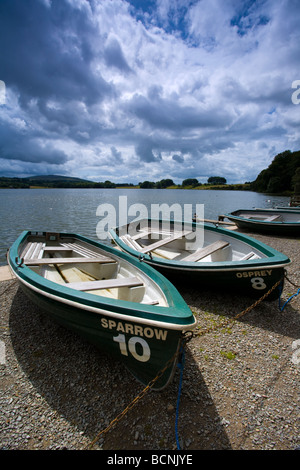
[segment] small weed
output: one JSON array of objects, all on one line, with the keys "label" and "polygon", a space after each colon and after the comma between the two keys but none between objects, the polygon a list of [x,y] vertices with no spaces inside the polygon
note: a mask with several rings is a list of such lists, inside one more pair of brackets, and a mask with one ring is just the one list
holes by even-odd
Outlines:
[{"label": "small weed", "polygon": [[235,353],[234,353],[230,351],[221,351],[220,354],[230,360],[234,359],[236,357]]}]

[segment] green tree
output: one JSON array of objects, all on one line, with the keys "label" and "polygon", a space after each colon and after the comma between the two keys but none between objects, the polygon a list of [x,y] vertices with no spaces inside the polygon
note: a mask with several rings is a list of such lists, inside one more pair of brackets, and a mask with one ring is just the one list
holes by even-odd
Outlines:
[{"label": "green tree", "polygon": [[104,183],[104,187],[107,188],[113,188],[115,187],[115,183],[112,182],[108,180],[107,179]]},{"label": "green tree", "polygon": [[155,187],[155,183],[153,182],[147,181],[143,181],[145,182],[140,182],[139,184],[140,188],[147,189],[151,189]]},{"label": "green tree", "polygon": [[192,186],[194,187],[198,185],[199,183],[197,179],[191,178],[190,178],[183,180],[182,185],[183,186]]},{"label": "green tree", "polygon": [[224,177],[216,176],[212,176],[208,178],[207,182],[210,184],[226,184],[227,182],[227,181]]},{"label": "green tree", "polygon": [[267,169],[262,170],[257,177],[256,180],[251,183],[251,190],[262,192],[275,192],[292,191],[294,186],[293,178],[300,166],[300,151],[291,152],[290,149],[275,156],[272,162]]},{"label": "green tree", "polygon": [[298,167],[295,174],[292,179],[292,185],[294,192],[295,195],[300,195],[300,167]]},{"label": "green tree", "polygon": [[167,188],[167,187],[175,185],[174,184],[174,183],[172,179],[164,179],[159,181],[155,183],[156,188],[161,189]]},{"label": "green tree", "polygon": [[268,193],[277,193],[281,191],[282,189],[282,181],[280,177],[276,176],[270,178],[268,183],[267,190]]}]

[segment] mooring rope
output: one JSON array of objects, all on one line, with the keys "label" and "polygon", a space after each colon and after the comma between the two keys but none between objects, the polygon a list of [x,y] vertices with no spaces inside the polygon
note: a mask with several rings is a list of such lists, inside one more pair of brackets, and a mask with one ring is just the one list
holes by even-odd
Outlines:
[{"label": "mooring rope", "polygon": [[183,373],[185,358],[185,352],[184,347],[181,352],[181,359],[179,360],[177,365],[180,370],[180,376],[178,393],[176,410],[175,425],[175,434],[177,446],[177,450],[181,450],[178,435],[178,426],[179,408],[180,400],[182,385],[183,377]]},{"label": "mooring rope", "polygon": [[286,306],[294,297],[298,296],[300,292],[300,287],[297,292],[293,294],[286,300],[282,306],[281,305],[281,300],[282,288],[281,286],[281,291],[279,297],[278,306],[280,311],[283,311]]},{"label": "mooring rope", "polygon": [[279,288],[280,291],[278,301],[278,306],[280,311],[283,311],[287,304],[295,297],[299,295],[300,291],[300,286],[292,282],[287,276],[286,271],[285,272],[285,279],[291,284],[295,287],[298,288],[297,292],[293,294],[284,302],[283,306],[281,306],[281,297],[283,290],[283,285],[280,285]]},{"label": "mooring rope", "polygon": [[291,298],[298,296],[300,292],[300,287],[297,292],[298,293],[296,293],[291,296],[290,297],[284,304],[282,307],[280,307],[281,312],[285,307],[287,303],[291,300],[293,299]]}]

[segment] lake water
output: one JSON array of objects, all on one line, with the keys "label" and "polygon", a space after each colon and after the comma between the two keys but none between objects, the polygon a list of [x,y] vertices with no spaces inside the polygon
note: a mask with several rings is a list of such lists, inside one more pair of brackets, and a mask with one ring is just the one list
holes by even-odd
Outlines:
[{"label": "lake water", "polygon": [[[153,215],[153,208],[165,204],[165,217],[170,214],[170,208],[173,204],[180,205],[184,217],[187,221],[190,214],[194,214],[197,208],[196,204],[203,205],[205,218],[216,220],[220,214],[231,212],[238,209],[250,209],[256,207],[269,208],[275,205],[286,205],[290,202],[288,197],[272,196],[253,192],[243,191],[189,190],[127,189],[0,189],[0,215],[1,219],[0,238],[0,265],[6,264],[6,251],[20,234],[24,230],[66,232],[78,233],[98,241],[97,228],[107,217],[104,208],[114,208],[112,224],[115,218],[117,224],[129,213],[128,221],[132,220],[140,215],[134,210],[145,207],[149,216]],[[106,234],[102,232],[100,242]],[[143,206],[134,206],[138,204]]]}]

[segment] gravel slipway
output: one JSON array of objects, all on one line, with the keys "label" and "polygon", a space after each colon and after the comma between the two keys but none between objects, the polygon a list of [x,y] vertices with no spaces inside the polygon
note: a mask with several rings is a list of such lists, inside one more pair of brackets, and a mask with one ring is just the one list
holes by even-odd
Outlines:
[{"label": "gravel slipway", "polygon": [[[94,441],[93,450],[176,450],[175,417],[180,372],[179,368],[172,384],[162,392],[149,391],[109,432],[94,438],[144,389],[121,364],[94,348],[72,333],[53,323],[25,297],[14,279],[0,282],[1,319],[0,324],[0,449],[5,450],[84,450]],[[293,450],[300,447],[299,418],[300,330],[300,295],[294,297],[281,312],[277,302],[263,302],[242,317],[229,323],[227,321],[248,307],[254,300],[235,294],[178,287],[181,293],[198,319],[197,334],[208,328],[213,331],[195,337],[187,344],[178,418],[178,435],[181,450]],[[249,234],[284,253],[293,261],[287,270],[287,276],[295,285],[285,281],[281,304],[297,291],[300,281],[300,239],[273,237],[256,234]]]}]

